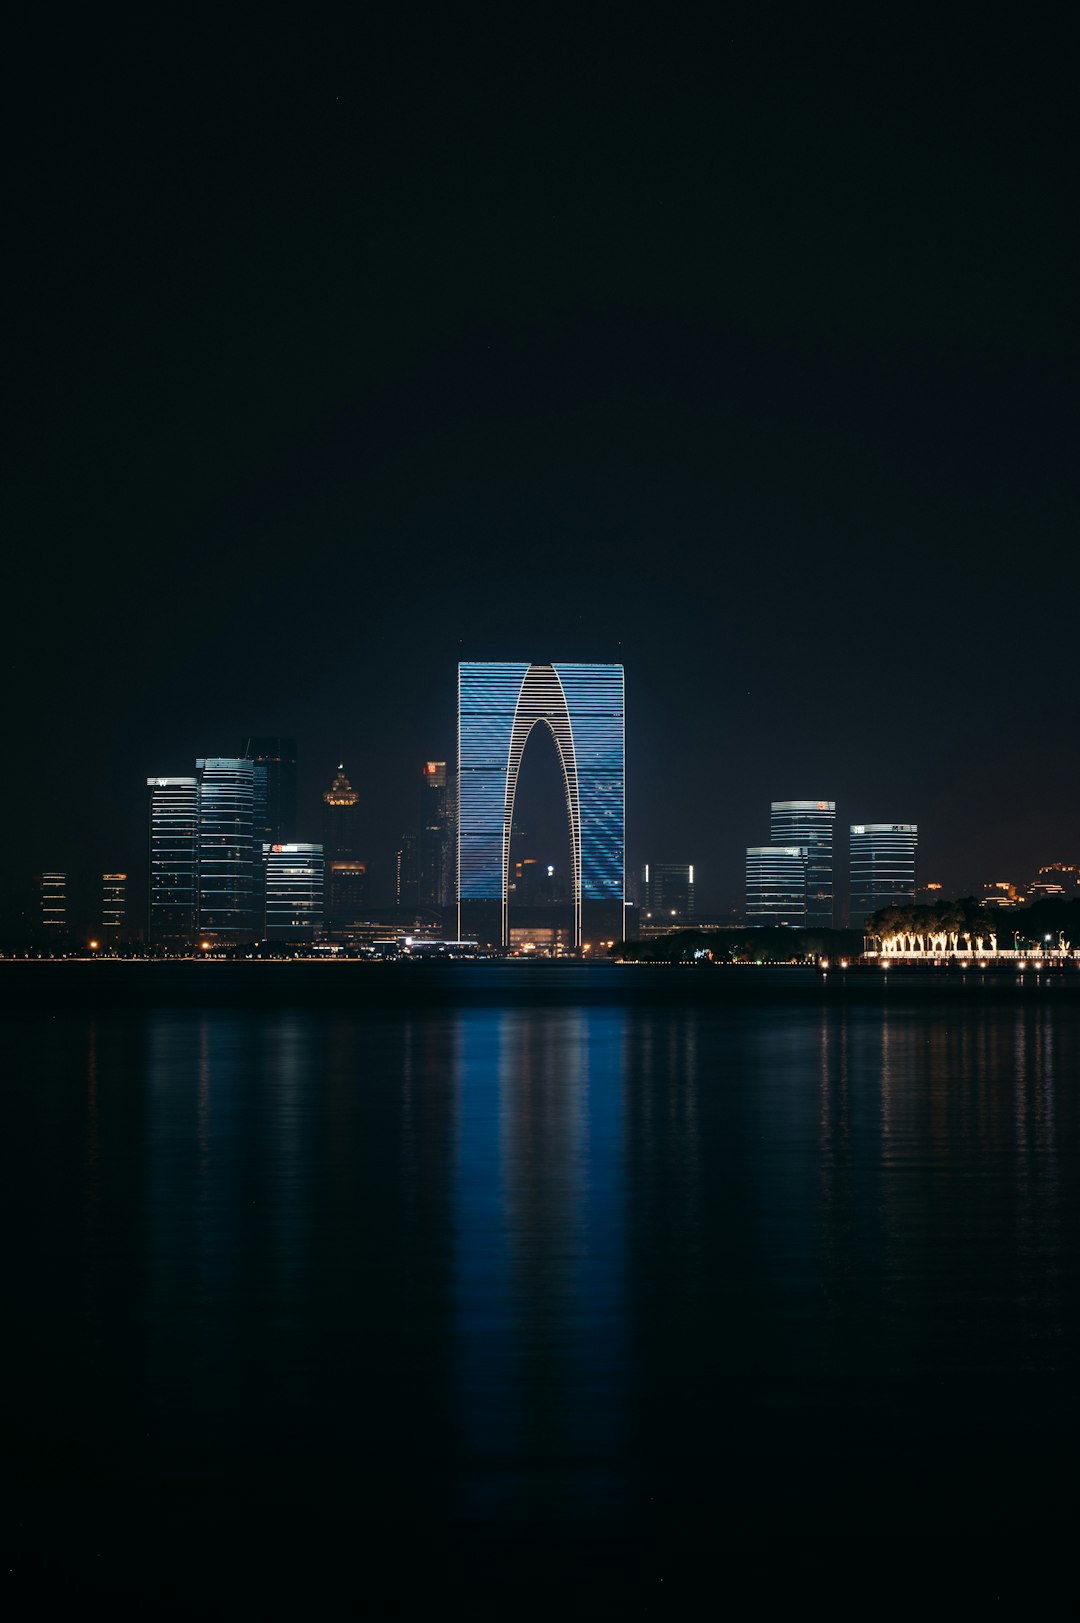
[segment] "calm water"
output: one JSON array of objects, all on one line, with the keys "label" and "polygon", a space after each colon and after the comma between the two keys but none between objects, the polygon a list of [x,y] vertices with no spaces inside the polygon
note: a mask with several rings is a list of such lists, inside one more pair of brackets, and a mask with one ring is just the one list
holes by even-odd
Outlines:
[{"label": "calm water", "polygon": [[51,1560],[58,1545],[94,1565],[211,1575],[250,1563],[354,1567],[369,1580],[426,1565],[444,1573],[654,1586],[763,1561],[768,1586],[778,1539],[901,1539],[909,1554],[929,1532],[1054,1546],[1071,1524],[1080,1378],[1080,999],[1058,997],[882,1007],[488,1007],[410,1011],[183,1010],[6,1016],[3,1040],[9,1467],[19,1509],[5,1531],[16,1571]]}]

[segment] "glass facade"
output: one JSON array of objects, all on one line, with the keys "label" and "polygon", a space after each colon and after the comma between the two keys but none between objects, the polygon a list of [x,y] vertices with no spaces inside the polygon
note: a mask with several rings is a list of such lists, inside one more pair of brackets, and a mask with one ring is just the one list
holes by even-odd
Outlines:
[{"label": "glass facade", "polygon": [[852,928],[861,928],[871,914],[886,906],[909,905],[914,902],[916,887],[916,859],[918,830],[915,824],[850,825],[850,923]]},{"label": "glass facade", "polygon": [[262,933],[262,889],[261,840],[257,838],[256,811],[266,806],[266,767],[244,758],[202,758],[196,761],[198,784],[198,930],[220,940],[248,941]]},{"label": "glass facade", "polygon": [[266,937],[271,940],[290,941],[312,940],[321,932],[323,921],[324,872],[324,851],[323,844],[291,843],[263,844],[266,890],[265,913]]},{"label": "glass facade", "polygon": [[193,777],[155,777],[147,779],[149,800],[149,838],[148,933],[151,944],[182,943],[190,941],[198,928],[198,779]]},{"label": "glass facade", "polygon": [[807,919],[806,889],[807,851],[805,847],[768,845],[746,848],[746,920],[750,924],[805,926]]},{"label": "glass facade", "polygon": [[423,907],[442,908],[453,902],[453,849],[451,795],[446,761],[427,761],[422,768],[421,809],[417,858],[418,902]]},{"label": "glass facade", "polygon": [[534,726],[546,724],[554,738],[562,770],[570,830],[574,943],[581,943],[583,916],[590,904],[602,904],[620,934],[624,891],[624,675],[622,665],[485,663],[459,665],[458,860],[458,903],[495,902],[501,907],[503,943],[507,943],[507,904],[511,831],[518,774],[525,745]]},{"label": "glass facade", "polygon": [[806,925],[812,928],[832,928],[834,923],[834,848],[835,802],[827,800],[790,800],[771,802],[770,840],[775,847],[803,847],[807,853],[806,896]]},{"label": "glass facade", "polygon": [[266,769],[265,796],[258,798],[255,810],[257,834],[262,842],[277,843],[295,841],[297,817],[297,753],[295,740],[279,737],[250,737],[247,743],[246,756]]}]

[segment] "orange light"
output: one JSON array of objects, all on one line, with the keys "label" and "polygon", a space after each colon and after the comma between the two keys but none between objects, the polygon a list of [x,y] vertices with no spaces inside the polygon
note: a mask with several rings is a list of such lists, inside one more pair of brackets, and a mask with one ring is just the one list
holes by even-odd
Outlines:
[{"label": "orange light", "polygon": [[90,941],[88,945],[91,950],[95,950],[99,948],[100,944],[98,940],[95,939]]},{"label": "orange light", "polygon": [[200,942],[200,946],[201,950],[206,951],[210,949],[211,943],[205,940]]}]

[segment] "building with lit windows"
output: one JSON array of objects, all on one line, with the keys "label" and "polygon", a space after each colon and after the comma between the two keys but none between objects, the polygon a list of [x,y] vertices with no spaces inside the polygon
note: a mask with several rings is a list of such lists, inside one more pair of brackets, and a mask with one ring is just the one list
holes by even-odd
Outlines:
[{"label": "building with lit windows", "polygon": [[190,942],[198,929],[198,780],[195,776],[173,777],[148,777],[149,819],[148,936],[151,945],[178,945]]},{"label": "building with lit windows", "polygon": [[869,916],[883,907],[913,904],[916,891],[916,859],[918,832],[915,824],[857,824],[850,827],[850,923],[852,928],[861,928]]},{"label": "building with lit windows", "polygon": [[524,749],[535,726],[547,726],[556,744],[566,799],[571,851],[570,891],[573,946],[622,938],[625,895],[624,828],[624,672],[620,664],[461,663],[458,674],[458,805],[457,828],[458,934],[490,944],[509,945],[508,892],[511,836],[517,782]]},{"label": "building with lit windows", "polygon": [[774,847],[801,847],[807,851],[806,878],[806,924],[808,928],[831,929],[834,924],[834,851],[835,800],[789,800],[771,802],[770,841]]},{"label": "building with lit windows", "polygon": [[262,845],[257,828],[265,809],[266,767],[245,758],[199,758],[194,777],[154,777],[148,779],[150,834],[148,932],[151,943],[180,945],[202,934],[217,942],[245,942],[262,935],[264,904]]},{"label": "building with lit windows", "polygon": [[758,925],[783,925],[804,927],[806,923],[806,888],[807,852],[805,846],[753,846],[746,849],[746,919],[748,923]]},{"label": "building with lit windows", "polygon": [[267,768],[246,758],[205,758],[196,760],[198,787],[197,855],[198,859],[198,927],[200,934],[222,942],[247,942],[260,936],[263,919],[262,840],[258,837],[257,818],[265,806]]},{"label": "building with lit windows", "polygon": [[641,907],[638,930],[641,937],[647,938],[689,925],[694,920],[694,868],[692,864],[668,863],[646,863],[642,870]]},{"label": "building with lit windows", "polygon": [[325,864],[325,908],[327,929],[336,934],[346,932],[358,920],[363,918],[367,895],[366,864],[360,854],[359,795],[348,780],[343,763],[339,765],[330,787],[323,795],[323,840]]},{"label": "building with lit windows", "polygon": [[40,910],[39,918],[42,936],[45,942],[57,942],[66,936],[68,927],[67,906],[67,874],[62,872],[53,871],[42,873],[39,878]]},{"label": "building with lit windows", "polygon": [[446,761],[429,761],[423,764],[421,777],[419,834],[416,853],[417,875],[417,899],[420,907],[443,908],[453,903],[453,819],[449,779]]},{"label": "building with lit windows", "polygon": [[102,880],[101,933],[105,940],[115,942],[124,938],[126,923],[127,889],[127,875],[123,873],[104,873]]},{"label": "building with lit windows", "polygon": [[257,837],[263,842],[280,843],[295,840],[297,823],[297,754],[295,740],[279,737],[250,737],[244,755],[265,769],[265,797],[260,797],[256,809]]},{"label": "building with lit windows", "polygon": [[263,853],[265,868],[265,935],[271,941],[311,941],[322,932],[324,891],[324,849],[322,844],[284,843],[264,844]]}]

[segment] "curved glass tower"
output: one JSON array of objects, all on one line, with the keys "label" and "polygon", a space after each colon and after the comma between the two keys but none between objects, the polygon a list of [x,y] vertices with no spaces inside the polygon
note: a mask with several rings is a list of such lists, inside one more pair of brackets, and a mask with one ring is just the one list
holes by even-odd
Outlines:
[{"label": "curved glass tower", "polygon": [[774,847],[802,847],[807,851],[805,920],[808,927],[831,929],[834,923],[833,840],[835,817],[835,800],[790,800],[771,802],[770,840]]},{"label": "curved glass tower", "polygon": [[535,725],[546,725],[556,742],[569,818],[574,945],[593,935],[611,940],[623,934],[624,879],[624,673],[621,665],[497,663],[459,664],[458,853],[458,931],[507,944],[510,841],[518,776],[525,745]]}]

